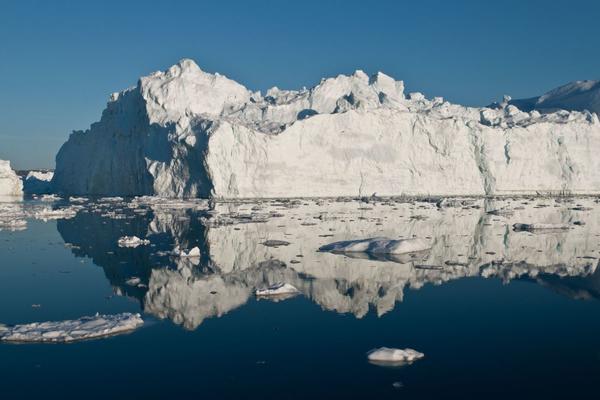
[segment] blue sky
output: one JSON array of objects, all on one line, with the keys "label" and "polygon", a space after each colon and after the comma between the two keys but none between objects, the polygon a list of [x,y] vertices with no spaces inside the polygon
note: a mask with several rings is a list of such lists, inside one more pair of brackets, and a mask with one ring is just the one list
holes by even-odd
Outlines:
[{"label": "blue sky", "polygon": [[419,91],[469,105],[485,105],[507,93],[515,98],[533,96],[572,80],[600,78],[600,54],[597,47],[600,34],[600,2],[574,0],[561,4],[549,1],[327,1],[124,1],[48,1],[0,0],[0,159],[11,159],[15,168],[54,167],[54,155],[73,129],[84,129],[98,119],[110,93],[136,84],[138,77],[169,66],[184,57],[195,59],[202,69],[212,72],[218,71],[254,90],[271,87],[294,88],[314,85],[323,77],[362,69],[371,74],[380,70],[398,79],[404,79],[408,91]]}]

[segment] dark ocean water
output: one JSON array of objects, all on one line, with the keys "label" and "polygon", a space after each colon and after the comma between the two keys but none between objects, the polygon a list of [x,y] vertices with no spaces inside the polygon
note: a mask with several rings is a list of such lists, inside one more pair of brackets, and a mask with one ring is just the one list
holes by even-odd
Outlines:
[{"label": "dark ocean water", "polygon": [[[238,211],[218,212],[235,220],[212,225],[215,216],[203,210],[165,210],[147,206],[147,212],[132,212],[133,207],[109,206],[83,208],[74,218],[46,221],[30,218],[25,231],[0,230],[0,322],[7,324],[72,319],[97,313],[141,312],[145,326],[129,334],[70,344],[0,344],[0,394],[3,399],[54,398],[150,399],[159,398],[265,399],[270,398],[595,398],[600,366],[600,272],[597,268],[596,210],[568,211],[572,205],[543,209],[529,208],[516,218],[553,218],[555,210],[564,221],[586,220],[586,226],[575,226],[569,232],[523,233],[505,229],[513,222],[485,216],[485,207],[440,211],[429,205],[398,206],[386,214],[360,205],[343,204],[343,211],[330,205],[325,219],[321,206],[261,205],[263,212],[277,208],[284,216],[272,216],[265,222],[255,215],[249,220]],[[436,241],[427,261],[399,263],[316,253],[317,244],[335,240],[323,231],[343,238],[372,236],[380,230],[387,235],[404,230]],[[379,346],[413,348],[426,354],[423,360],[392,369],[368,363],[365,352]],[[257,300],[253,289],[284,280],[300,288],[301,295],[281,301]],[[177,245],[183,248],[200,247],[203,259],[190,264],[163,253]],[[117,239],[127,233],[149,238],[153,244],[132,249],[117,247]],[[285,239],[293,244],[275,249],[259,244],[266,239]],[[461,269],[440,261],[472,260]],[[128,217],[119,220],[105,213],[113,207]],[[124,283],[134,275],[143,281],[141,288]],[[471,257],[454,248],[464,244]],[[361,224],[341,232],[351,221]]]}]

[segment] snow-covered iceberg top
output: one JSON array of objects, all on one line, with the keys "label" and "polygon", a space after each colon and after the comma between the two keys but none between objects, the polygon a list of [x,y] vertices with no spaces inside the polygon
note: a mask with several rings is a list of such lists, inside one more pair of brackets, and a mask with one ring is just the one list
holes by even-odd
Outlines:
[{"label": "snow-covered iceberg top", "polygon": [[493,107],[464,107],[437,97],[430,99],[419,93],[404,94],[404,84],[380,72],[370,76],[361,71],[326,79],[310,89],[284,90],[274,87],[264,94],[252,91],[224,76],[203,71],[191,60],[185,59],[166,70],[141,78],[136,86],[112,96],[100,121],[84,132],[74,132],[58,153],[56,172],[52,182],[55,190],[69,195],[155,195],[164,197],[269,198],[350,196],[354,197],[410,195],[476,196],[514,194],[600,194],[600,161],[596,155],[600,149],[600,122],[594,113],[561,110],[551,113],[523,110],[507,101]]},{"label": "snow-covered iceberg top", "polygon": [[0,197],[22,197],[23,193],[23,184],[21,179],[12,169],[9,161],[4,160],[0,160]]},{"label": "snow-covered iceberg top", "polygon": [[134,330],[143,325],[143,321],[140,314],[123,313],[114,315],[102,315],[88,316],[73,320],[46,322],[38,322],[12,326],[0,325],[0,341],[11,342],[71,342],[80,340],[93,339],[114,335],[127,332]]}]

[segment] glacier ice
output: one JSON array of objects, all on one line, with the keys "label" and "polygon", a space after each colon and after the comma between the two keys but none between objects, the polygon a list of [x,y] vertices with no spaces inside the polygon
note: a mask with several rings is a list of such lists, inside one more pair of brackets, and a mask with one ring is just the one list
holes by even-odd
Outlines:
[{"label": "glacier ice", "polygon": [[144,324],[140,314],[123,313],[112,315],[103,315],[97,314],[94,316],[84,317],[74,320],[57,321],[47,322],[38,322],[26,324],[9,326],[0,324],[0,341],[11,342],[71,342],[81,340],[94,339],[132,331]]},{"label": "glacier ice", "polygon": [[20,177],[11,169],[10,162],[4,160],[0,160],[0,197],[22,197],[23,193],[23,183]]},{"label": "glacier ice", "polygon": [[100,120],[85,131],[74,132],[57,154],[53,187],[59,192],[72,195],[101,195],[108,196],[155,195],[163,197],[213,197],[223,199],[349,196],[444,195],[600,194],[600,188],[600,123],[595,113],[561,110],[551,113],[521,110],[507,101],[496,107],[473,108],[450,103],[439,96],[429,100],[419,93],[404,94],[404,84],[382,73],[369,76],[362,71],[323,80],[313,88],[295,91],[272,88],[264,94],[253,92],[222,75],[203,72],[192,60],[184,59],[167,70],[142,77],[135,87],[113,94]]}]

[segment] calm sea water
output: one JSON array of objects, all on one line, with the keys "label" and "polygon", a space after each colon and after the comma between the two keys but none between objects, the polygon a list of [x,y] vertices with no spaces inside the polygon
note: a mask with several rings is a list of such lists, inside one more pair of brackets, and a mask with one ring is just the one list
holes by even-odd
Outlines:
[{"label": "calm sea water", "polygon": [[[597,267],[600,247],[600,209],[593,199],[551,200],[517,200],[471,201],[440,208],[433,203],[285,202],[219,204],[212,211],[202,204],[133,204],[126,202],[83,203],[72,218],[43,221],[36,212],[40,207],[65,208],[72,204],[27,202],[21,211],[28,224],[24,230],[0,230],[0,323],[8,324],[72,319],[97,313],[141,312],[145,326],[129,334],[70,344],[0,344],[0,392],[3,399],[48,398],[240,398],[553,398],[596,397],[600,363],[600,271]],[[431,252],[399,260],[377,259],[316,252],[319,246],[336,240],[371,237],[423,237],[432,242]],[[424,358],[403,367],[387,368],[368,363],[365,352],[379,346],[413,348],[426,354]],[[256,300],[253,290],[279,281],[294,284],[301,295],[280,301]],[[545,232],[518,232],[511,228],[515,222],[566,224],[570,229]],[[180,259],[167,253],[177,246],[186,250],[198,245],[203,255],[198,261]],[[148,246],[121,248],[116,243],[121,236],[134,234],[152,241]],[[268,239],[290,242],[275,248],[264,244]],[[125,283],[134,276],[141,279],[139,287]]]}]

